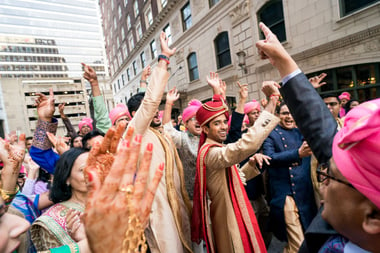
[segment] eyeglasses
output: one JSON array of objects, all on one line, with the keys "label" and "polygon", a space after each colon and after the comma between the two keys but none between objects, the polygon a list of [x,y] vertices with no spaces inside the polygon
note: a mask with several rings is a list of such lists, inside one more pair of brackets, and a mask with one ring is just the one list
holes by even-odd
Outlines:
[{"label": "eyeglasses", "polygon": [[328,106],[333,107],[338,105],[338,102],[328,102],[330,103],[326,102],[325,101],[326,106]]},{"label": "eyeglasses", "polygon": [[[325,182],[328,179],[330,179],[346,185],[354,189],[356,189],[351,183],[344,181],[335,177],[336,176],[329,175],[330,165],[329,163],[324,163],[319,165],[316,172],[317,172],[317,179],[319,183]],[[327,183],[328,185],[328,182]]]}]

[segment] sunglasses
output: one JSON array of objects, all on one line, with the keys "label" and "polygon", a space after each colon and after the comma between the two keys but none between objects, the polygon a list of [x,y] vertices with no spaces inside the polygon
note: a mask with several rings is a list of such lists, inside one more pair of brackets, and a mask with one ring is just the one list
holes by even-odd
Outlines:
[{"label": "sunglasses", "polygon": [[[330,179],[346,185],[354,189],[357,189],[350,183],[337,178],[336,177],[329,174],[330,168],[330,164],[328,163],[324,163],[319,165],[316,172],[317,172],[317,180],[319,183],[323,183],[324,182],[328,179],[330,180]],[[327,183],[328,185],[328,180]]]}]

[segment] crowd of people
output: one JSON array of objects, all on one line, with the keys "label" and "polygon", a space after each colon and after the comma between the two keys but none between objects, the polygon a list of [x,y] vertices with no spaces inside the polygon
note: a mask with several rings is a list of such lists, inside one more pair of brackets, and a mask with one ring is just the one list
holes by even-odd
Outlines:
[{"label": "crowd of people", "polygon": [[[349,93],[319,95],[316,89],[324,84],[325,73],[308,79],[268,27],[259,23],[265,38],[256,43],[260,58],[269,60],[278,71],[282,79],[281,85],[273,81],[263,82],[262,91],[266,98],[261,101],[248,100],[248,85],[237,83],[239,89],[238,102],[233,111],[226,105],[226,85],[215,72],[210,72],[207,82],[214,94],[211,101],[203,103],[193,98],[177,120],[172,118],[173,106],[180,96],[176,88],[169,90],[163,98],[169,77],[168,66],[176,50],[169,47],[165,33],[160,34],[161,50],[157,66],[153,69],[149,66],[143,70],[139,91],[128,100],[127,105],[119,104],[108,113],[101,94],[95,71],[84,63],[84,77],[91,84],[95,118],[82,118],[77,132],[64,112],[65,104],[56,106],[52,89],[48,94],[37,94],[35,103],[39,120],[33,138],[12,131],[7,139],[0,139],[0,159],[2,163],[0,186],[0,252],[197,252],[257,252],[267,252],[273,236],[286,243],[285,252],[380,252],[380,167],[378,160],[380,131],[380,98],[359,104]],[[67,136],[56,136],[58,121],[54,114],[57,108],[67,131]],[[166,105],[162,113],[158,109],[163,99]]]}]

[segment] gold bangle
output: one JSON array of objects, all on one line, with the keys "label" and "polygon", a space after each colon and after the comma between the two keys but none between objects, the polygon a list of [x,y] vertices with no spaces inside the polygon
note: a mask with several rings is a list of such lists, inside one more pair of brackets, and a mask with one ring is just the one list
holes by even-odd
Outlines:
[{"label": "gold bangle", "polygon": [[8,191],[0,188],[0,192],[1,196],[3,199],[5,203],[5,204],[9,204],[13,199],[19,190],[19,188],[20,187],[16,186],[14,191]]}]

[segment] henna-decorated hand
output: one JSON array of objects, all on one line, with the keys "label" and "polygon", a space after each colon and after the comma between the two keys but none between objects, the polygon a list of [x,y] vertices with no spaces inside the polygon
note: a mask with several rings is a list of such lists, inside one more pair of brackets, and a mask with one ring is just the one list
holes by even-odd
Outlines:
[{"label": "henna-decorated hand", "polygon": [[49,97],[44,96],[46,95],[39,93],[35,94],[38,96],[35,100],[35,105],[37,108],[38,118],[44,121],[50,122],[53,117],[55,109],[54,101],[55,101],[54,97],[53,90],[51,87],[49,90]]},{"label": "henna-decorated hand", "polygon": [[[148,178],[153,146],[150,144],[145,148],[144,159],[141,160],[137,175],[136,176],[137,164],[141,143],[141,135],[136,135],[134,141],[131,140],[133,135],[133,128],[129,127],[127,134],[115,156],[113,163],[104,166],[109,166],[109,173],[102,184],[96,167],[89,166],[87,170],[89,182],[90,182],[88,196],[84,218],[84,222],[88,241],[93,253],[100,252],[122,252],[123,244],[133,238],[144,241],[143,232],[148,220],[155,193],[163,172],[163,164],[160,165],[152,181],[146,190],[147,178]],[[111,146],[116,147],[116,138],[111,141],[105,138],[102,144],[96,143],[90,152],[88,164],[94,164],[89,160],[102,153],[102,149]],[[111,129],[107,132],[106,136],[115,131],[115,129]],[[124,127],[119,125],[115,132]],[[128,248],[133,248],[138,247],[135,245]]]},{"label": "henna-decorated hand", "polygon": [[66,215],[65,220],[66,218],[66,230],[70,237],[76,241],[77,242],[81,241],[86,239],[86,235],[84,225],[81,221],[81,218],[83,214],[82,215],[80,211],[77,211],[73,209],[69,209],[69,210]]}]

